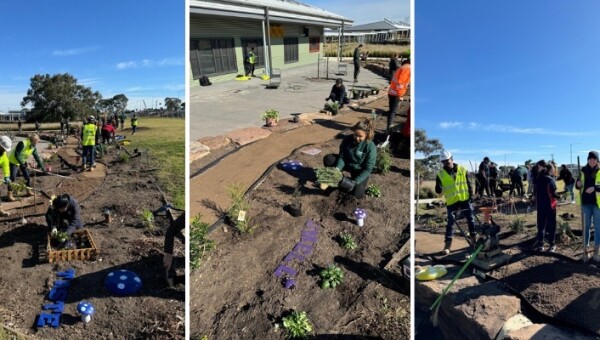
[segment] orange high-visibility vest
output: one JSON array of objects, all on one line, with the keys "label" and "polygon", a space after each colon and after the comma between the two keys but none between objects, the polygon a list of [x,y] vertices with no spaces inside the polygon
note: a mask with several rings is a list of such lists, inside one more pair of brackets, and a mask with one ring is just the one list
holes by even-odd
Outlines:
[{"label": "orange high-visibility vest", "polygon": [[411,73],[409,64],[405,64],[405,65],[398,69],[395,73],[390,84],[388,92],[388,95],[401,97],[405,94],[407,90],[407,86],[410,81],[410,77]]}]

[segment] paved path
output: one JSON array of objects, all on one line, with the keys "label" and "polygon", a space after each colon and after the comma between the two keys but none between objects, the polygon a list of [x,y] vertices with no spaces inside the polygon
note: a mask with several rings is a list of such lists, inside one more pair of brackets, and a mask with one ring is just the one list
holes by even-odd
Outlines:
[{"label": "paved path", "polygon": [[[329,80],[325,79],[324,62],[321,67],[321,79],[317,79],[317,69],[316,64],[287,69],[282,71],[282,81],[279,89],[266,89],[265,85],[269,83],[258,78],[246,81],[233,80],[215,84],[207,87],[195,87],[190,90],[190,141],[195,141],[204,137],[223,135],[233,130],[249,127],[259,127],[265,123],[259,117],[266,109],[273,108],[279,111],[282,119],[290,118],[293,113],[317,112],[324,107],[325,100],[337,77],[332,70],[337,70],[337,63],[331,58],[329,66]],[[366,86],[378,86],[382,88],[387,86],[387,80],[362,67],[357,85]],[[352,88],[353,65],[348,64],[348,75],[341,76],[348,91]]]}]

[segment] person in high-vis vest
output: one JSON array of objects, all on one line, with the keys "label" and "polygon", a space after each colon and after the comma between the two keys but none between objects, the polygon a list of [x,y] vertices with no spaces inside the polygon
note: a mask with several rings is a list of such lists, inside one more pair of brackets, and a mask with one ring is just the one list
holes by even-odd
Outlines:
[{"label": "person in high-vis vest", "polygon": [[134,113],[131,118],[132,135],[134,135],[136,131],[138,124],[138,118],[136,114]]},{"label": "person in high-vis vest", "polygon": [[[10,184],[10,163],[8,158],[8,154],[12,148],[12,142],[10,138],[6,136],[0,136],[0,168],[2,169],[4,177],[4,183],[8,185]],[[9,216],[9,213],[4,211],[0,208],[0,217],[5,217]]]},{"label": "person in high-vis vest", "polygon": [[445,240],[443,252],[449,255],[452,242],[453,232],[453,225],[455,222],[454,212],[462,211],[467,219],[471,243],[474,245],[476,240],[474,215],[471,203],[472,191],[470,183],[467,176],[467,170],[463,167],[454,163],[452,155],[447,150],[440,154],[440,159],[444,167],[437,172],[435,190],[438,194],[443,193],[446,199],[446,203],[448,216],[445,236]]},{"label": "person in high-vis vest", "polygon": [[[593,260],[600,263],[600,176],[599,155],[597,151],[590,151],[588,155],[588,164],[582,168],[576,183],[576,188],[580,191],[580,195],[577,196],[578,200],[581,205],[582,211],[584,215],[584,243],[589,246],[590,235],[592,220],[595,228],[594,241],[594,251]],[[587,260],[587,253],[584,253],[584,259]]]},{"label": "person in high-vis vest", "polygon": [[90,116],[87,120],[87,123],[83,127],[81,134],[81,142],[83,150],[82,153],[82,168],[84,171],[88,169],[92,172],[96,165],[95,162],[95,148],[97,127],[96,124],[96,119],[94,116]]},{"label": "person in high-vis vest", "polygon": [[399,102],[406,93],[408,85],[410,82],[411,73],[410,66],[410,60],[408,59],[401,62],[401,67],[397,70],[392,78],[388,91],[389,107],[387,125],[389,131],[391,130]]},{"label": "person in high-vis vest", "polygon": [[[39,168],[45,173],[47,173],[42,160],[38,154],[36,146],[40,139],[39,135],[34,133],[27,138],[21,141],[19,141],[9,154],[10,170],[10,178],[11,182],[15,182],[19,169],[24,179],[27,188],[26,196],[33,196],[34,194],[31,188],[31,182],[27,164],[29,158],[32,154]],[[13,194],[12,185],[8,184],[8,193],[7,197],[9,201],[15,201]]]},{"label": "person in high-vis vest", "polygon": [[256,76],[254,75],[256,60],[257,58],[255,53],[254,51],[254,47],[252,47],[250,52],[248,53],[249,71],[249,72],[252,77]]}]

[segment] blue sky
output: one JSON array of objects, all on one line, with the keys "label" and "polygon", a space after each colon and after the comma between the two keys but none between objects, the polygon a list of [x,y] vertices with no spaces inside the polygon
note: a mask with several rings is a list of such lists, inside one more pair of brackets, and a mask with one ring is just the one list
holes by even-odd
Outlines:
[{"label": "blue sky", "polygon": [[526,160],[550,159],[553,155],[558,164],[570,162],[570,149],[575,164],[579,154],[585,164],[588,151],[600,149],[600,124],[595,123],[600,117],[600,27],[598,23],[599,1],[471,1],[419,1],[415,8],[414,86],[415,90],[415,128],[425,129],[429,137],[438,138],[453,155],[458,163],[469,166],[469,160],[479,163],[486,155],[499,164],[521,164]]},{"label": "blue sky", "polygon": [[410,16],[410,0],[377,0],[371,1],[349,0],[301,0],[299,1],[343,16],[354,20],[354,25],[358,25],[381,21],[385,18],[393,20],[407,20]]},{"label": "blue sky", "polygon": [[105,99],[121,93],[129,97],[129,109],[143,108],[143,99],[149,107],[162,103],[165,97],[177,97],[183,100],[185,96],[185,71],[184,67],[185,43],[185,1],[125,1],[109,0],[95,1],[33,0],[29,1],[1,1],[0,40],[0,111],[19,109],[21,101],[29,87],[29,79],[36,74],[52,74],[68,72],[76,77],[80,83],[100,92]]}]

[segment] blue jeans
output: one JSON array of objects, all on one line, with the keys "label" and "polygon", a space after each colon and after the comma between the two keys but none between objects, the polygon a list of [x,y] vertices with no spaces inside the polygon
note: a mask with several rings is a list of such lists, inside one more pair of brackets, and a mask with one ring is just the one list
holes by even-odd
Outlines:
[{"label": "blue jeans", "polygon": [[82,155],[82,165],[85,166],[86,164],[86,159],[91,167],[92,166],[95,165],[95,147],[96,146],[93,145],[89,146],[83,146]]},{"label": "blue jeans", "polygon": [[593,220],[595,230],[594,243],[595,247],[600,246],[600,208],[595,204],[582,204],[582,211],[584,215],[584,220],[585,232],[584,234],[585,244],[589,246],[589,242],[592,220]]},{"label": "blue jeans", "polygon": [[459,202],[447,207],[448,217],[448,221],[445,236],[445,240],[448,241],[452,239],[454,230],[453,231],[453,227],[455,220],[453,212],[463,210],[465,216],[467,220],[469,233],[475,233],[475,222],[473,210],[471,203],[467,201],[462,201],[464,202]]},{"label": "blue jeans", "polygon": [[569,192],[571,196],[571,201],[575,201],[574,190],[573,192],[574,184],[576,183],[571,183],[573,184],[566,185],[567,192]]}]

